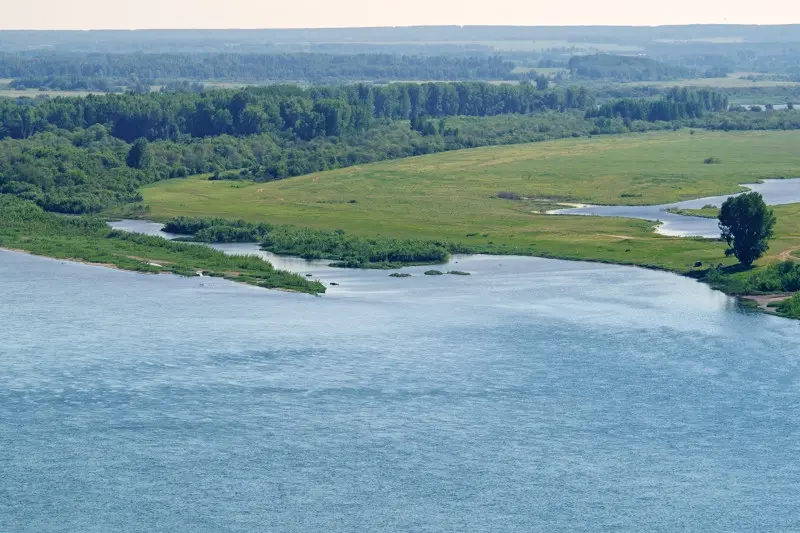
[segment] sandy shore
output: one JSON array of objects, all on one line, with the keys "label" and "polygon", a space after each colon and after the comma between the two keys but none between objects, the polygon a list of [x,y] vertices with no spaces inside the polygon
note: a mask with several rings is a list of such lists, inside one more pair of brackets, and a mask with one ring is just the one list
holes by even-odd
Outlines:
[{"label": "sandy shore", "polygon": [[781,302],[793,296],[795,293],[775,293],[777,294],[755,295],[741,296],[740,298],[743,300],[755,302],[761,310],[770,313],[775,313],[775,309],[769,306],[769,304],[774,303]]}]

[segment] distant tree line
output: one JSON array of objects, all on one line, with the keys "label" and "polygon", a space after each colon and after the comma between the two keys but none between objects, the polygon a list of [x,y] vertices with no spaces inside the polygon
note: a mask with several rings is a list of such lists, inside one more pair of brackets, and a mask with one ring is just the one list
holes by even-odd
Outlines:
[{"label": "distant tree line", "polygon": [[294,86],[277,86],[215,91],[200,94],[187,92],[150,94],[92,95],[85,98],[58,98],[37,102],[0,100],[0,137],[26,138],[36,133],[53,129],[77,130],[101,124],[114,136],[130,142],[138,138],[176,140],[186,136],[251,135],[264,132],[285,133],[303,140],[367,131],[374,119],[412,120],[418,117],[487,116],[515,113],[525,114],[550,110],[587,109],[593,106],[592,96],[584,87],[543,91],[528,83],[517,85],[497,85],[469,82],[454,83],[394,84],[383,87],[364,85],[304,89]]},{"label": "distant tree line", "polygon": [[670,90],[661,98],[656,100],[648,99],[637,99],[625,98],[604,104],[598,108],[588,112],[587,117],[621,118],[625,120],[664,121],[699,118],[711,112],[719,112],[726,111],[728,107],[728,97],[721,93],[709,90],[695,90],[674,88]]},{"label": "distant tree line", "polygon": [[573,76],[579,78],[612,80],[621,82],[642,81],[661,81],[695,77],[697,72],[692,69],[680,66],[676,66],[645,57],[602,54],[582,55],[572,57],[569,62],[568,67]]},{"label": "distant tree line", "polygon": [[52,77],[58,79],[83,78],[128,78],[134,76],[139,79],[160,80],[188,79],[196,81],[209,80],[263,81],[301,81],[316,83],[347,81],[410,80],[509,80],[520,79],[513,71],[515,64],[498,57],[467,57],[373,54],[281,53],[266,54],[262,53],[168,54],[161,53],[141,54],[6,54],[0,54],[0,78],[38,79]]},{"label": "distant tree line", "polygon": [[78,91],[109,92],[149,92],[154,80],[140,80],[134,77],[126,78],[98,77],[66,76],[31,76],[12,80],[8,85],[10,88],[19,90],[36,89],[43,91]]}]

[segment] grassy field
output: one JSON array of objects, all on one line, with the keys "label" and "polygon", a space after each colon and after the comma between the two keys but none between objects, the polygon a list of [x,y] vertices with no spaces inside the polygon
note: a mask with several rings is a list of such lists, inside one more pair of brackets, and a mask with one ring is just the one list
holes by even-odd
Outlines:
[{"label": "grassy field", "polygon": [[[651,204],[739,191],[738,184],[765,178],[800,176],[800,132],[721,133],[680,131],[676,132],[567,140],[525,145],[481,148],[380,163],[310,175],[264,184],[234,184],[222,181],[208,181],[204,176],[161,182],[142,190],[153,216],[162,219],[178,215],[213,216],[345,230],[355,235],[454,240],[488,253],[514,253],[648,265],[685,272],[695,263],[731,263],[723,258],[724,244],[700,240],[669,238],[654,234],[650,223],[634,220],[536,214],[537,201],[619,204]],[[790,205],[776,209],[780,222],[773,256],[800,244],[800,235],[792,231],[800,213]],[[518,194],[524,200],[506,200],[495,197],[503,191]],[[721,165],[705,165],[702,160],[710,156],[721,158]]]},{"label": "grassy field", "polygon": [[698,217],[715,219],[718,218],[720,209],[712,206],[710,207],[706,207],[695,209],[673,208],[669,208],[667,211],[671,213],[686,216],[694,216]]},{"label": "grassy field", "polygon": [[669,88],[677,86],[684,87],[713,88],[763,88],[785,86],[799,86],[800,82],[768,80],[764,80],[752,81],[732,74],[727,77],[721,78],[698,78],[681,80],[663,81],[644,81],[627,83],[623,85],[636,86],[646,86],[664,88]]},{"label": "grassy field", "polygon": [[[413,46],[428,45],[439,45],[444,44],[466,46],[475,45],[489,47],[497,51],[537,51],[555,48],[573,48],[592,51],[612,53],[626,53],[639,52],[643,50],[641,46],[610,43],[579,42],[564,40],[534,40],[510,39],[497,41],[471,40],[425,41],[380,41],[376,42],[366,41],[353,41],[349,44],[399,45],[409,45]],[[341,44],[339,43],[327,43],[331,44]]]},{"label": "grassy field", "polygon": [[16,98],[25,97],[34,99],[38,97],[55,97],[59,96],[74,97],[84,97],[93,94],[106,94],[100,91],[71,91],[49,90],[41,91],[37,89],[27,89],[23,90],[4,88],[0,88],[0,98]]},{"label": "grassy field", "polygon": [[526,74],[532,72],[546,76],[551,78],[556,76],[560,73],[565,75],[569,75],[569,70],[565,68],[532,67],[517,66],[513,69],[512,73],[517,74]]}]

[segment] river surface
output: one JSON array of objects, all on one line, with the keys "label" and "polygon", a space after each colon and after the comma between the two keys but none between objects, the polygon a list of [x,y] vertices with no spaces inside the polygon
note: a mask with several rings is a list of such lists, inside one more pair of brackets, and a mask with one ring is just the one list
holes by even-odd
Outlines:
[{"label": "river surface", "polygon": [[[578,208],[555,210],[553,214],[583,215],[634,218],[661,222],[655,232],[669,236],[719,238],[720,232],[716,219],[678,215],[667,212],[668,208],[697,209],[709,204],[718,207],[728,198],[734,195],[722,195],[660,205],[630,206],[586,206]],[[772,205],[800,203],[800,178],[792,179],[770,179],[757,184],[744,184],[743,187],[761,193],[766,203]]]},{"label": "river surface", "polygon": [[635,268],[531,258],[474,256],[455,259],[472,276],[423,276],[424,266],[405,269],[413,278],[389,278],[387,272],[331,269],[315,263],[296,263],[294,267],[339,283],[321,297],[270,291],[217,279],[138,274],[0,251],[0,531],[15,533],[74,532],[398,532],[795,531],[800,521],[800,323],[740,310],[733,299],[687,278]]}]

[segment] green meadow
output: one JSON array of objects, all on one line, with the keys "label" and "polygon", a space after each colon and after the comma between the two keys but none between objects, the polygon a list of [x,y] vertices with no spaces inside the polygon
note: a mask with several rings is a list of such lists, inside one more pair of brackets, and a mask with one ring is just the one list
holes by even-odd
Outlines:
[{"label": "green meadow", "polygon": [[[204,176],[166,181],[149,186],[142,191],[153,218],[164,219],[176,216],[210,216],[306,226],[321,229],[341,229],[359,236],[385,236],[414,239],[445,239],[464,244],[475,251],[504,254],[510,253],[633,264],[689,272],[698,261],[705,265],[733,262],[723,257],[724,244],[708,240],[671,238],[654,234],[651,223],[636,220],[542,214],[543,206],[553,208],[566,203],[620,204],[655,204],[740,191],[740,184],[767,178],[800,177],[800,132],[714,132],[681,130],[674,132],[609,136],[457,151],[354,167],[266,183],[210,181]],[[794,206],[776,207],[779,223],[767,263],[800,246],[800,211]],[[707,157],[719,158],[720,164],[703,164]]]}]

